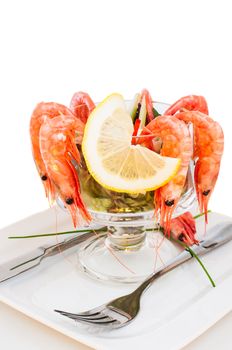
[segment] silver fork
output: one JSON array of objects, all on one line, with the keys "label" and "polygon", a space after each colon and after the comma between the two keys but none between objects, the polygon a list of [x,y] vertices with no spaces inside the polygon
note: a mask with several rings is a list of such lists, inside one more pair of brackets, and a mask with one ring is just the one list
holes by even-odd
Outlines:
[{"label": "silver fork", "polygon": [[[192,255],[186,250],[185,250],[157,271],[149,276],[142,284],[131,293],[120,297],[93,309],[79,313],[74,313],[58,310],[53,310],[60,314],[76,321],[86,324],[112,329],[124,326],[130,323],[137,315],[140,309],[140,300],[141,296],[146,289],[159,277],[178,266],[191,259]],[[195,245],[190,248],[198,255],[203,255],[228,242],[232,239],[232,221],[215,225],[212,229],[210,229],[207,233],[208,238],[200,243],[199,245]]]}]

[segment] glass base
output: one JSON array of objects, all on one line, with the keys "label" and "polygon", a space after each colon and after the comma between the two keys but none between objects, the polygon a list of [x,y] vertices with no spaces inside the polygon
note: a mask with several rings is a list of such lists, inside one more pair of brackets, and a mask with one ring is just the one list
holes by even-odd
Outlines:
[{"label": "glass base", "polygon": [[[120,247],[118,243],[115,247],[115,236],[112,244],[112,236],[106,234],[97,236],[90,239],[86,242],[85,246],[80,249],[79,254],[79,261],[81,269],[93,278],[111,282],[130,283],[140,282],[162,265],[176,253],[176,249],[170,241],[166,240],[160,232],[156,231],[154,231],[147,233],[141,233],[141,241],[137,240],[134,244],[128,244]],[[162,257],[160,256],[159,247],[162,243]],[[134,237],[134,233],[133,228],[130,228]],[[125,237],[123,241],[125,243]]]}]

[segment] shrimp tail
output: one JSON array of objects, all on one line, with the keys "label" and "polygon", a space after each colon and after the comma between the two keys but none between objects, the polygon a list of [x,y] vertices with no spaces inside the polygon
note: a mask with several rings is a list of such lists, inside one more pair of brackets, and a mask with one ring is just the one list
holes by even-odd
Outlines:
[{"label": "shrimp tail", "polygon": [[70,108],[74,115],[79,119],[80,119],[85,125],[90,114],[93,110],[95,108],[95,104],[87,93],[80,91],[75,93],[74,94],[70,103]]}]

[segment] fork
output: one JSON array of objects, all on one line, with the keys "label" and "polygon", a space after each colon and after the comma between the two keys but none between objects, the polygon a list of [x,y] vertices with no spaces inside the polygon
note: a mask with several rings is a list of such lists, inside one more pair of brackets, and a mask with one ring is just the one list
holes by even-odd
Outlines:
[{"label": "fork", "polygon": [[[57,313],[84,324],[97,326],[102,328],[111,329],[122,327],[130,323],[137,315],[140,309],[140,298],[143,293],[156,279],[192,258],[192,256],[189,251],[185,250],[183,252],[152,274],[138,287],[131,293],[120,297],[100,306],[84,312],[78,313],[74,313],[58,310],[53,310]],[[190,248],[198,255],[203,255],[228,242],[232,239],[232,221],[225,222],[215,225],[207,234],[208,238],[197,245],[194,245]]]}]

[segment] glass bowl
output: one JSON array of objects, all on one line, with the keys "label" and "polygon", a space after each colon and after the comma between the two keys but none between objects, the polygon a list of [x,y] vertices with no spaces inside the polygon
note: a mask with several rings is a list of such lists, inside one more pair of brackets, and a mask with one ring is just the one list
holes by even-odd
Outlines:
[{"label": "glass bowl", "polygon": [[[154,216],[154,207],[153,200],[154,192],[146,192],[135,195],[124,193],[119,193],[107,190],[95,181],[88,172],[83,158],[81,167],[77,167],[78,174],[81,186],[81,193],[84,201],[90,213],[94,224],[108,227],[101,232],[97,231],[95,236],[87,240],[78,253],[79,267],[92,277],[102,280],[129,283],[141,281],[149,274],[153,272],[157,261],[156,256],[157,239],[162,239],[162,249],[168,254],[174,249],[172,244],[167,240],[163,240],[160,233],[156,231],[148,230],[157,226]],[[173,216],[178,216],[189,210],[194,203],[196,199],[193,181],[193,164],[190,164],[186,180],[186,184],[181,198]],[[168,107],[167,103],[153,102],[156,109],[161,115]],[[127,100],[127,105],[131,102]]]}]

